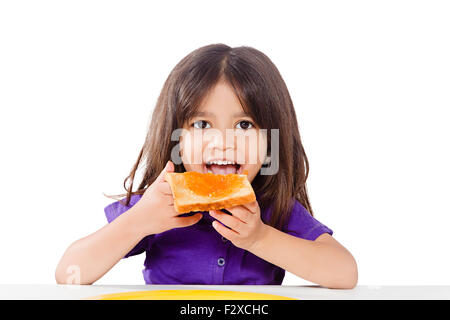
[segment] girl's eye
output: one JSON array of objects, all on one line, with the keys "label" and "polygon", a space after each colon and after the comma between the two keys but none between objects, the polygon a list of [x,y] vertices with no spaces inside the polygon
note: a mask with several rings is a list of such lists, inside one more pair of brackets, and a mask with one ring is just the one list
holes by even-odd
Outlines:
[{"label": "girl's eye", "polygon": [[251,122],[247,121],[242,121],[237,124],[237,128],[240,129],[247,130],[253,128],[253,124]]},{"label": "girl's eye", "polygon": [[197,121],[192,124],[193,127],[199,129],[204,129],[209,128],[211,127],[209,123],[207,121],[201,120],[199,121]]}]

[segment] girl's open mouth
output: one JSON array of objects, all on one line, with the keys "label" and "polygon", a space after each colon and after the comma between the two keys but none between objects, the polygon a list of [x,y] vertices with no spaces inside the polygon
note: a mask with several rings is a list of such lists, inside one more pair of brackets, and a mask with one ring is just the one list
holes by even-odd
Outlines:
[{"label": "girl's open mouth", "polygon": [[242,172],[242,165],[238,164],[233,161],[221,160],[213,160],[207,162],[203,164],[203,173],[224,174],[241,174]]}]

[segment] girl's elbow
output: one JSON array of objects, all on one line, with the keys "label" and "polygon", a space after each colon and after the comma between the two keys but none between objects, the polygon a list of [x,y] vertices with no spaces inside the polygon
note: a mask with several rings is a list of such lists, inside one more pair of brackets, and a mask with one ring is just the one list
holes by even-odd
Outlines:
[{"label": "girl's elbow", "polygon": [[327,286],[330,289],[353,289],[357,286],[358,278],[358,270],[357,265],[355,260],[352,256],[351,258],[346,265],[342,268],[342,272],[336,280],[331,284]]},{"label": "girl's elbow", "polygon": [[348,289],[352,289],[356,287],[358,280],[358,267],[356,261],[352,255],[351,258],[351,269],[350,276],[351,279],[350,284],[350,288]]},{"label": "girl's elbow", "polygon": [[68,284],[66,275],[65,275],[61,272],[59,268],[57,268],[55,272],[55,279],[57,284],[59,285],[63,285]]},{"label": "girl's elbow", "polygon": [[341,289],[354,289],[357,285],[358,280],[358,276],[357,273],[349,276],[349,278],[342,282],[340,287],[338,288]]},{"label": "girl's elbow", "polygon": [[356,276],[352,276],[348,278],[343,279],[339,279],[326,286],[329,289],[353,289],[356,287],[358,279],[357,278],[357,274]]},{"label": "girl's elbow", "polygon": [[342,279],[340,285],[340,289],[353,289],[357,286],[358,278],[358,269],[357,264],[352,255],[351,258],[348,264],[345,268],[345,273],[344,271],[345,276]]},{"label": "girl's elbow", "polygon": [[339,289],[354,289],[357,285],[357,280],[358,282],[357,276],[351,279],[350,279],[343,283],[342,287]]},{"label": "girl's elbow", "polygon": [[91,278],[81,277],[81,269],[79,265],[74,265],[74,264],[67,266],[64,262],[60,262],[56,269],[54,274],[55,278],[57,284],[62,285],[89,285],[93,284],[96,280]]},{"label": "girl's elbow", "polygon": [[57,271],[56,269],[55,275],[55,279],[57,284],[60,285],[90,285],[94,284],[95,281],[90,281],[82,279],[76,278],[71,277],[73,276],[67,276],[67,275]]}]

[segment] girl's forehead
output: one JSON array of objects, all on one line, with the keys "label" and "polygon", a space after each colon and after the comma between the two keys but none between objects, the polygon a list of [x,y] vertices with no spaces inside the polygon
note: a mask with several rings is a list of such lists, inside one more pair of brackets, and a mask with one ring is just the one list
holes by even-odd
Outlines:
[{"label": "girl's forehead", "polygon": [[216,104],[214,101],[210,101],[210,103],[204,104],[202,105],[193,112],[193,117],[231,117],[235,118],[242,117],[251,117],[244,109],[240,104],[236,104],[232,103],[227,104],[222,101],[218,101]]},{"label": "girl's forehead", "polygon": [[233,112],[238,112],[243,111],[243,108],[238,97],[234,91],[233,87],[229,83],[225,81],[219,81],[205,96],[201,102],[199,106],[198,111],[203,112],[226,111]]},{"label": "girl's forehead", "polygon": [[214,121],[222,119],[228,121],[235,120],[239,118],[245,118],[256,121],[252,115],[253,114],[251,108],[247,108],[241,104],[241,100],[237,95],[233,86],[226,81],[219,81],[210,89],[200,98],[198,103],[193,103],[184,115],[183,123],[185,124],[195,118],[201,118],[210,119]]},{"label": "girl's forehead", "polygon": [[[213,110],[205,109],[201,110],[194,111],[193,116],[196,117],[217,117],[218,113]],[[243,117],[251,117],[244,111],[242,107],[240,110],[236,110],[234,111],[230,109],[228,109],[222,110],[225,111],[220,113],[226,113],[230,116],[234,118]]]}]

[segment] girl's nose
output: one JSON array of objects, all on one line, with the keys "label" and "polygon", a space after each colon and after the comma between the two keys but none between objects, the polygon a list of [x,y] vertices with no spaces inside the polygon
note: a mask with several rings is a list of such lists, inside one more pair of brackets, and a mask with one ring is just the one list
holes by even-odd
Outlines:
[{"label": "girl's nose", "polygon": [[226,152],[230,150],[233,151],[235,148],[235,139],[233,130],[229,129],[225,130],[219,130],[217,128],[214,132],[210,131],[208,132],[210,136],[206,137],[206,141],[209,145],[210,148],[215,150],[220,151]]}]

